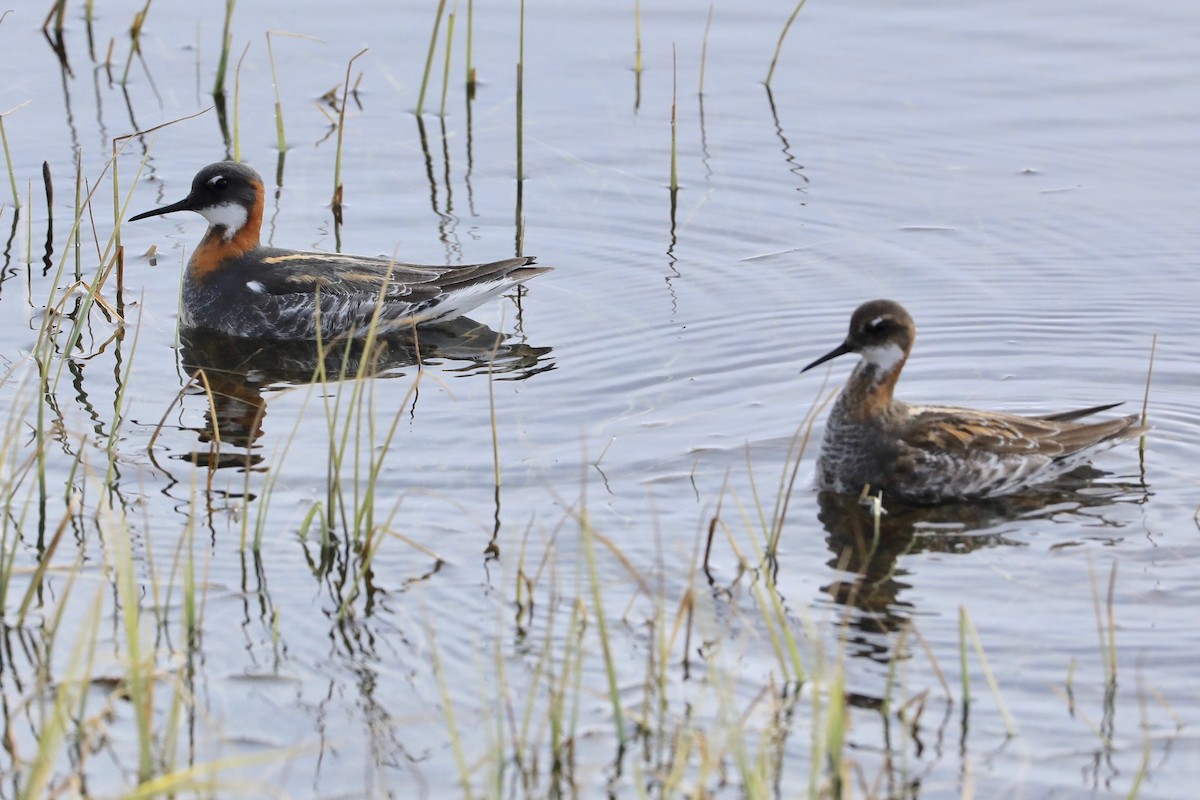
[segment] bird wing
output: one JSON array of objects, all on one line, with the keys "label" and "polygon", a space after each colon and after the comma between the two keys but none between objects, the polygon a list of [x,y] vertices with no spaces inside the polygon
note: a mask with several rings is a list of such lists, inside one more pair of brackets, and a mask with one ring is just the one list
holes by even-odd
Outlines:
[{"label": "bird wing", "polygon": [[1086,424],[1071,421],[1106,408],[1100,407],[1042,417],[1033,417],[949,407],[913,407],[905,437],[908,443],[918,448],[933,451],[966,453],[973,450],[985,450],[999,456],[1038,455],[1053,459],[1062,458],[1108,440],[1137,434],[1141,429],[1132,429],[1138,419],[1133,415]]},{"label": "bird wing", "polygon": [[321,293],[341,296],[376,295],[383,289],[385,301],[418,304],[429,301],[443,294],[478,283],[495,282],[533,262],[533,258],[521,257],[480,264],[439,266],[414,264],[387,259],[327,253],[265,250],[258,259],[263,268],[255,270],[252,277],[265,292],[276,295]]},{"label": "bird wing", "polygon": [[415,302],[435,296],[441,291],[437,281],[446,268],[434,267],[419,267],[386,260],[335,254],[283,251],[277,254],[264,254],[250,277],[266,293],[277,295],[301,294],[310,295],[316,292],[335,295],[376,295],[385,289],[385,299]]}]

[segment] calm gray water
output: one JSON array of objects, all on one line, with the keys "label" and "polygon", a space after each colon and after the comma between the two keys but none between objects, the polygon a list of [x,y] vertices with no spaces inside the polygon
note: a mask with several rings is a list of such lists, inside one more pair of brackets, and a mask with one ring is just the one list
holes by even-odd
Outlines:
[{"label": "calm gray water", "polygon": [[[661,596],[668,628],[689,584],[700,594],[691,673],[682,674],[683,642],[672,644],[668,712],[718,741],[730,725],[714,696],[744,716],[755,753],[784,680],[752,592],[764,573],[741,574],[736,548],[752,561],[761,505],[770,516],[794,434],[821,395],[848,375],[850,359],[800,377],[798,369],[842,340],[850,311],[866,298],[893,297],[911,310],[921,333],[899,389],[903,398],[1034,412],[1118,401],[1140,408],[1153,337],[1157,335],[1147,448],[1120,446],[1070,483],[1021,502],[888,516],[885,546],[865,561],[854,545],[864,512],[817,498],[810,485],[814,448],[802,460],[778,555],[776,585],[811,668],[842,653],[850,702],[849,754],[881,797],[1126,797],[1148,752],[1140,796],[1191,798],[1200,779],[1197,476],[1200,291],[1195,276],[1200,7],[1192,3],[807,3],[790,32],[769,94],[762,83],[790,2],[713,5],[702,100],[697,93],[708,3],[642,2],[643,75],[635,76],[633,4],[530,4],[525,19],[523,249],[557,270],[471,316],[506,339],[490,371],[493,337],[461,333],[430,344],[422,371],[398,350],[361,394],[304,381],[309,368],[259,354],[249,378],[223,383],[224,467],[212,469],[209,401],[185,384],[174,332],[180,266],[203,232],[200,218],[182,214],[122,226],[128,330],[120,343],[97,315],[48,405],[63,420],[46,467],[59,504],[68,479],[94,512],[114,455],[113,499],[129,521],[147,634],[165,670],[191,670],[182,764],[261,755],[265,762],[227,770],[262,793],[302,797],[440,797],[462,792],[438,674],[445,679],[475,790],[513,796],[549,794],[548,782],[493,792],[490,754],[512,729],[497,709],[546,697],[541,654],[566,657],[572,604],[593,604],[580,548],[579,509]],[[435,3],[351,2],[336,12],[277,1],[239,5],[233,20],[233,63],[243,51],[237,116],[239,152],[271,186],[264,237],[281,246],[465,263],[509,256],[517,248],[516,5],[476,4],[474,55],[482,85],[469,106],[462,91],[464,18],[457,21],[446,116],[441,118],[441,50],[420,128],[414,114]],[[45,9],[17,8],[0,23],[0,108],[4,123],[19,192],[34,199],[16,218],[5,184],[0,329],[9,376],[4,480],[12,486],[29,454],[38,397],[26,359],[54,282],[43,270],[47,222],[41,162],[54,174],[54,266],[62,256],[73,208],[76,156],[98,199],[79,254],[89,281],[112,228],[111,139],[207,109],[222,35],[220,8],[152,6],[124,90],[100,66],[111,40],[119,79],[137,3],[99,1],[90,52],[81,8],[68,8],[65,71],[39,29]],[[133,188],[126,215],[182,198],[200,166],[230,155],[213,111],[130,141],[118,161],[122,194]],[[642,750],[618,760],[595,623],[585,631],[574,780],[580,796],[656,791]],[[59,548],[35,617],[51,620],[71,565],[84,563],[62,626],[75,631],[92,599],[104,603],[97,673],[117,676],[129,654],[95,514],[82,512]],[[598,565],[619,680],[631,714],[642,705],[654,607],[621,561],[601,546]],[[330,428],[355,437],[342,472],[348,496],[371,507],[383,533],[358,593],[363,554],[351,541],[323,551],[306,517],[326,497]],[[137,732],[129,706],[117,700],[106,743],[80,768],[64,753],[61,774],[86,773],[89,792],[109,797],[135,785]],[[37,731],[27,704],[39,627],[7,628],[3,710],[27,754]],[[779,797],[803,796],[812,758],[808,687],[778,740]],[[972,705],[964,723],[958,660],[960,607],[974,622],[1017,732],[1012,738],[972,652]],[[323,95],[343,83],[347,60],[362,48],[343,132],[344,224],[335,227],[329,206],[337,140]],[[205,602],[197,647],[180,640],[179,546],[189,531]],[[38,561],[29,478],[17,483],[5,535],[17,536],[18,598]],[[1114,568],[1118,681],[1106,695],[1091,574],[1102,588]],[[878,708],[893,660],[900,667],[894,703],[928,692],[916,735]],[[290,150],[278,175],[267,29],[316,38],[272,37]],[[712,588],[690,563],[718,511]],[[249,473],[235,430],[266,406]],[[672,84],[677,85],[678,196],[669,193]],[[533,616],[519,616],[519,576],[538,571]],[[383,457],[374,498],[352,495],[371,459]],[[702,780],[715,796],[741,796],[735,767],[727,784]],[[502,489],[495,491],[490,404],[494,403]],[[265,512],[260,555],[239,546]],[[3,754],[4,793],[15,791],[15,756]],[[532,715],[545,771],[545,711]],[[245,360],[218,349],[183,359]],[[108,449],[115,407],[124,421]]]}]

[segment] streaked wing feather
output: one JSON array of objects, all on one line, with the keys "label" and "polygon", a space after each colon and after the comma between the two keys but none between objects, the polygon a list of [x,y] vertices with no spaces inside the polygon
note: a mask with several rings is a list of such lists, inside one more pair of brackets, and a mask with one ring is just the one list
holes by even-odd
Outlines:
[{"label": "streaked wing feather", "polygon": [[1131,430],[1136,423],[1136,414],[1088,424],[1081,424],[1070,421],[1112,407],[1101,406],[1044,417],[1029,417],[999,413],[982,413],[969,409],[929,407],[915,410],[904,440],[915,446],[926,450],[957,452],[964,455],[973,450],[984,450],[1001,456],[1040,455],[1055,459],[1064,457],[1114,438],[1137,435],[1142,429]]},{"label": "streaked wing feather", "polygon": [[[387,281],[386,299],[414,303],[429,301],[449,291],[479,283],[498,281],[532,263],[532,258],[514,258],[490,263],[453,266],[422,265],[381,259],[333,254],[282,251],[265,258],[266,264],[273,268],[256,271],[255,279],[266,293],[281,295],[296,293],[311,294],[314,290],[337,295],[376,294]],[[540,272],[543,268],[533,268],[529,272]]]}]

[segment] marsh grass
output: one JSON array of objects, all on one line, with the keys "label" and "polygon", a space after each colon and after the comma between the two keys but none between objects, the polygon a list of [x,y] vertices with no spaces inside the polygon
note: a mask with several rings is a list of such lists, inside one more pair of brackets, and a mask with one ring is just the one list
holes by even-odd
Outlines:
[{"label": "marsh grass", "polygon": [[[686,561],[665,556],[658,538],[653,566],[643,566],[595,527],[588,509],[586,479],[562,526],[543,540],[540,558],[527,533],[511,576],[511,606],[498,605],[492,659],[475,667],[496,687],[488,700],[449,692],[433,625],[425,626],[447,733],[465,792],[472,796],[559,796],[589,793],[595,786],[596,758],[609,758],[607,790],[621,796],[716,796],[731,780],[739,796],[769,798],[781,783],[814,798],[851,796],[852,785],[866,798],[892,796],[886,789],[909,780],[904,754],[870,778],[849,744],[854,709],[849,705],[843,633],[828,655],[821,626],[790,609],[765,564],[760,527],[746,512],[739,528],[719,523],[738,568],[731,584],[716,582],[702,570],[705,524]],[[903,642],[920,636],[906,627],[889,670],[888,693],[902,696],[881,718],[898,715],[909,739],[918,735],[928,689],[908,693]],[[776,654],[776,669],[750,678],[737,666],[761,637]],[[692,626],[705,643],[702,656],[689,655]],[[607,733],[595,730],[597,703],[606,707]],[[505,644],[515,639],[520,659]],[[590,706],[591,726],[580,721]]]},{"label": "marsh grass", "polygon": [[[806,797],[849,797],[853,786],[866,798],[892,796],[886,789],[909,781],[906,743],[919,735],[928,689],[910,691],[906,641],[921,641],[945,690],[945,683],[927,645],[911,625],[901,630],[888,674],[887,695],[898,699],[878,715],[885,721],[894,714],[906,730],[896,759],[879,763],[873,777],[850,746],[854,710],[848,701],[844,641],[854,608],[847,605],[833,648],[826,647],[828,632],[782,596],[764,544],[773,531],[768,510],[744,508],[727,479],[712,517],[700,529],[687,560],[663,553],[663,538],[656,537],[653,564],[625,551],[595,526],[589,507],[586,471],[577,502],[558,501],[569,510],[561,526],[543,538],[540,557],[528,532],[513,563],[509,604],[499,605],[490,663],[476,666],[496,688],[488,702],[447,693],[440,656],[434,664],[448,735],[466,792],[488,796],[586,795],[595,784],[596,759],[608,757],[607,791],[634,796],[711,796],[732,781],[741,797],[770,797],[779,785],[806,786]],[[761,645],[774,653],[774,669],[750,677],[736,666]],[[716,577],[713,534],[719,531],[735,566],[728,584]],[[740,510],[741,523],[731,527],[721,515],[726,500]],[[608,732],[596,731],[598,703],[604,706]],[[778,485],[789,487],[794,464],[786,462]],[[430,625],[425,638],[435,650],[436,632]],[[505,643],[517,642],[518,661]],[[704,646],[696,653],[693,632]],[[801,458],[802,444],[790,456]]]},{"label": "marsh grass", "polygon": [[[218,793],[225,774],[297,756],[293,749],[208,761],[196,757],[194,732],[197,704],[190,685],[204,622],[206,582],[194,558],[194,527],[182,529],[165,562],[156,557],[152,542],[169,540],[168,531],[158,531],[154,540],[143,537],[127,514],[131,507],[121,496],[118,468],[139,337],[123,338],[120,319],[113,318],[104,283],[120,253],[118,225],[104,247],[96,241],[96,271],[88,282],[67,279],[87,213],[105,178],[87,182],[77,173],[75,183],[88,191],[74,201],[76,212],[47,295],[37,339],[26,361],[15,361],[0,381],[12,398],[0,434],[0,487],[5,514],[0,525],[0,595],[7,610],[3,634],[7,654],[5,667],[6,751],[14,756],[4,772],[15,797],[61,796],[86,782],[97,766],[117,749],[112,739],[127,743],[133,756],[125,797],[162,797],[178,792]],[[64,412],[58,399],[64,374],[76,375],[74,362],[123,346],[127,350],[113,375],[115,390],[110,417],[79,421]],[[121,193],[112,169],[115,214],[120,217],[129,198]],[[117,334],[106,338],[86,331],[114,326]],[[16,653],[10,649],[14,636],[23,643]],[[193,501],[202,497],[199,486],[193,487]],[[32,448],[24,431],[32,430]]]}]

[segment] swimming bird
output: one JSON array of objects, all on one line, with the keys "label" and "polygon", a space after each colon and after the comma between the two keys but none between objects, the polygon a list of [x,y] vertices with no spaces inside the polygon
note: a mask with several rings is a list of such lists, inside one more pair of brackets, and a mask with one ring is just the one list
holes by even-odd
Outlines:
[{"label": "swimming bird", "polygon": [[1135,414],[1086,424],[1076,421],[1120,404],[1116,403],[1035,417],[946,406],[910,405],[894,398],[893,391],[914,343],[916,328],[910,315],[898,302],[876,299],[858,306],[851,317],[848,335],[843,343],[802,369],[802,373],[846,353],[862,356],[830,412],[818,460],[816,481],[819,489],[856,494],[866,487],[902,501],[919,504],[932,504],[955,499],[997,497],[1048,481],[1083,463],[1092,453],[1146,432]]},{"label": "swimming bird", "polygon": [[373,328],[380,334],[458,317],[496,295],[553,268],[534,265],[534,257],[519,257],[481,264],[446,266],[412,264],[382,258],[293,250],[262,246],[260,239],[265,201],[264,183],[257,172],[245,164],[226,160],[205,166],[194,177],[189,194],[181,201],[131,217],[130,222],[178,211],[194,211],[205,218],[209,226],[187,265],[183,280],[181,325],[185,328],[206,329],[233,336],[281,340],[362,336]]}]

